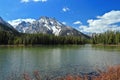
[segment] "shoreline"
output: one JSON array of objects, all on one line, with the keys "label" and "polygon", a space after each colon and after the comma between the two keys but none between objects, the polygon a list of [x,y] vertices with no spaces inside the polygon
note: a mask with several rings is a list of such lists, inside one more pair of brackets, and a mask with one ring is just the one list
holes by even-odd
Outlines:
[{"label": "shoreline", "polygon": [[[60,44],[48,44],[44,45],[40,44],[42,45],[38,44],[40,45],[36,44],[34,45],[0,45],[0,47],[27,47],[31,46],[29,47],[36,46],[77,46],[77,44],[64,44],[66,45]],[[84,44],[79,44],[78,46],[82,45],[86,45]]]},{"label": "shoreline", "polygon": [[[58,45],[62,46],[66,46],[69,45],[67,46],[72,45],[87,45],[85,44],[64,44],[66,45],[60,44],[49,44],[43,45],[39,44],[29,45],[24,45],[20,44],[22,45],[0,45],[0,47],[8,46],[9,47],[18,46],[18,47],[31,46],[49,46],[47,45],[52,46],[60,46]],[[88,45],[97,46],[120,46],[120,44],[114,45],[116,44],[90,44]]]},{"label": "shoreline", "polygon": [[117,45],[113,44],[92,44],[90,45],[97,46],[117,46],[115,47],[120,46],[120,44],[115,44]]}]

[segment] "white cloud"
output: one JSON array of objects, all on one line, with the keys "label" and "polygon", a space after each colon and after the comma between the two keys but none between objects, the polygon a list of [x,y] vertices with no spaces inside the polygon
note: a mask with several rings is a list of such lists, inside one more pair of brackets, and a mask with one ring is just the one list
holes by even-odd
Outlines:
[{"label": "white cloud", "polygon": [[32,0],[35,2],[47,2],[47,0]]},{"label": "white cloud", "polygon": [[67,12],[71,10],[67,7],[65,7],[62,9],[63,12]]},{"label": "white cloud", "polygon": [[9,23],[14,27],[15,27],[23,21],[32,23],[33,21],[34,23],[35,19],[27,18],[29,19],[19,19],[8,21],[8,23]]},{"label": "white cloud", "polygon": [[30,2],[30,0],[21,0],[22,3],[26,3]]},{"label": "white cloud", "polygon": [[73,24],[78,25],[78,24],[82,24],[82,22],[80,21],[77,21],[73,22]]},{"label": "white cloud", "polygon": [[42,0],[33,0],[34,2],[38,2]]},{"label": "white cloud", "polygon": [[66,25],[66,22],[62,22],[62,24]]},{"label": "white cloud", "polygon": [[34,2],[47,2],[47,0],[21,0],[22,3]]},{"label": "white cloud", "polygon": [[82,25],[78,28],[80,28],[80,31],[92,33],[100,33],[104,32],[108,30],[113,30],[111,31],[116,30],[120,30],[120,24],[119,26],[120,22],[120,11],[118,11],[120,10],[116,11],[113,10],[109,12],[104,14],[105,15],[100,16],[97,16],[97,19],[90,19],[87,21],[89,25],[87,26]]}]

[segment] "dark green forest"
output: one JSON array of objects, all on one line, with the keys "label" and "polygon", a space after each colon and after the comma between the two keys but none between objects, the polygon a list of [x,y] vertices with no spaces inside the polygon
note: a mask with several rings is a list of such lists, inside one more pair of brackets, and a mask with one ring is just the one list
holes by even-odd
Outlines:
[{"label": "dark green forest", "polygon": [[49,45],[64,44],[83,44],[87,43],[88,40],[86,38],[82,37],[78,36],[80,37],[76,36],[77,37],[73,36],[57,36],[45,34],[39,34],[41,33],[35,34],[22,34],[24,33],[17,34],[17,35],[10,32],[2,31],[0,31],[0,45]]},{"label": "dark green forest", "polygon": [[89,43],[94,44],[105,44],[103,45],[109,44],[109,45],[113,44],[118,45],[120,42],[120,32],[107,31],[107,32],[99,34],[93,34],[91,38],[86,38],[79,36],[57,36],[45,34],[39,34],[41,33],[35,34],[23,34],[25,33],[13,34],[12,32],[6,31],[0,31],[0,45],[55,45],[59,44],[57,45],[70,44],[91,44]]},{"label": "dark green forest", "polygon": [[102,44],[107,45],[107,44],[111,45],[112,44],[116,45],[120,44],[120,32],[118,31],[107,31],[107,32],[99,34],[93,34],[91,40],[92,44]]}]

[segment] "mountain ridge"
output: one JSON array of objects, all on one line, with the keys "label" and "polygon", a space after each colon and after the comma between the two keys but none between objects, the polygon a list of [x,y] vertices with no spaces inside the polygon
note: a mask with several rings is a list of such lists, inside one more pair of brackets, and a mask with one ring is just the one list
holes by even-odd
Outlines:
[{"label": "mountain ridge", "polygon": [[21,33],[30,33],[28,34],[36,33],[51,34],[57,36],[81,36],[85,38],[90,38],[90,37],[79,31],[71,27],[64,24],[63,24],[54,18],[52,18],[45,16],[40,17],[39,19],[35,20],[32,22],[25,21],[21,21],[17,26],[13,26],[7,22],[5,21],[0,17],[0,30],[8,31],[12,33],[16,33],[15,34],[20,32]]},{"label": "mountain ridge", "polygon": [[63,24],[54,18],[52,18],[45,16],[41,16],[40,18],[36,20],[31,23],[29,22],[23,21],[20,23],[15,27],[19,32],[24,33],[38,33],[49,34],[53,34],[57,36],[77,36],[90,37],[81,32],[71,27],[64,24]]},{"label": "mountain ridge", "polygon": [[14,34],[18,34],[19,32],[15,29],[14,29],[12,25],[5,21],[4,21],[2,17],[0,17],[0,31],[4,31],[9,32]]}]

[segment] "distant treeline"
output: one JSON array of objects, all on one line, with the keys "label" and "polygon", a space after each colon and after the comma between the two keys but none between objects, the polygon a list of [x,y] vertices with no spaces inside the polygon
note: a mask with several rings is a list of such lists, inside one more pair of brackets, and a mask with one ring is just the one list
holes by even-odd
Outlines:
[{"label": "distant treeline", "polygon": [[120,44],[120,32],[118,31],[107,31],[107,32],[99,34],[93,34],[92,37],[92,41],[91,39],[92,44],[105,44],[103,45],[109,44],[109,45],[113,44],[117,45]]},{"label": "distant treeline", "polygon": [[113,44],[117,45],[120,44],[120,33],[119,31],[115,32],[111,31],[108,31],[104,33],[98,34],[93,34],[91,38],[88,38],[90,39],[80,36],[57,36],[45,34],[39,34],[41,33],[35,34],[22,34],[24,33],[16,34],[11,33],[13,32],[4,31],[0,31],[0,45],[54,45],[59,44],[57,45],[61,44],[59,45],[70,44],[91,44],[89,43],[94,44],[102,44],[106,45],[109,44],[109,45]]},{"label": "distant treeline", "polygon": [[88,40],[86,38],[79,36],[80,37],[76,36],[57,36],[45,34],[39,34],[41,33],[35,34],[26,34],[20,33],[22,34],[17,34],[17,35],[10,32],[2,31],[0,31],[0,45],[52,45],[61,44],[59,45],[64,44],[83,44],[87,43]]}]

